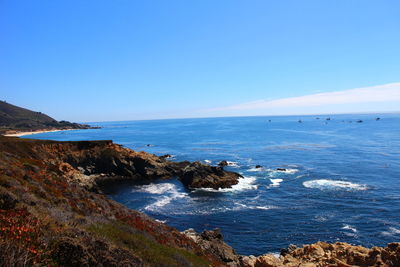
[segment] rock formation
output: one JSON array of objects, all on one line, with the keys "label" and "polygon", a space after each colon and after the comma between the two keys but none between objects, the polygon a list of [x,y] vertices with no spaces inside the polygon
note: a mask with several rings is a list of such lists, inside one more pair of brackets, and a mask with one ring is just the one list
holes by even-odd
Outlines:
[{"label": "rock formation", "polygon": [[228,162],[225,160],[221,161],[218,163],[218,166],[223,167],[228,166]]},{"label": "rock formation", "polygon": [[238,179],[242,177],[240,174],[233,172],[226,171],[221,167],[217,167],[206,165],[200,162],[193,162],[185,167],[179,175],[180,179],[184,185],[190,188],[211,188],[215,189],[224,188],[229,188],[233,185],[238,184]]},{"label": "rock formation", "polygon": [[223,237],[220,230],[216,229],[208,231],[205,231],[200,234],[192,229],[188,229],[182,233],[189,237],[204,250],[208,251],[214,255],[218,256],[221,260],[229,266],[240,266],[240,256],[236,253],[234,249],[228,245],[223,241]]},{"label": "rock formation", "polygon": [[[37,157],[41,157],[45,161],[55,165],[72,179],[79,181],[82,186],[95,191],[100,189],[111,183],[114,184],[118,182],[133,182],[148,183],[158,179],[170,179],[176,177],[181,180],[184,185],[191,189],[204,187],[217,189],[222,188],[228,188],[237,183],[241,175],[233,172],[226,171],[219,167],[210,166],[199,162],[192,163],[187,161],[179,162],[168,161],[165,156],[159,157],[155,155],[141,151],[137,152],[113,143],[112,141],[87,141],[65,142],[43,141],[37,140],[29,144]],[[9,145],[13,143],[12,139],[8,139]]]},{"label": "rock formation", "polygon": [[374,247],[370,249],[359,246],[355,246],[345,243],[338,242],[333,244],[322,242],[318,242],[314,244],[306,245],[301,248],[291,245],[287,249],[283,249],[279,258],[271,254],[267,254],[256,257],[254,256],[246,256],[238,255],[232,247],[224,243],[222,235],[219,229],[215,229],[211,231],[205,231],[200,234],[191,229],[182,232],[197,243],[200,247],[216,256],[229,266],[254,267],[316,267],[323,267],[327,266],[338,267],[373,266],[386,266],[395,267],[400,266],[400,243],[390,243],[386,248],[378,247]]}]

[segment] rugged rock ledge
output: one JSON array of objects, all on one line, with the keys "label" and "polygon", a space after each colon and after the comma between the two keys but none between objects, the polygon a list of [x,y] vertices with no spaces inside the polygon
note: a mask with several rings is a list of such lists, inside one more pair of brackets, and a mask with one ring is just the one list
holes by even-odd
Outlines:
[{"label": "rugged rock ledge", "polygon": [[246,256],[238,255],[233,248],[223,242],[223,238],[219,229],[204,232],[200,234],[191,229],[182,232],[197,243],[203,249],[211,252],[216,255],[227,265],[233,267],[237,266],[254,267],[320,267],[333,266],[342,267],[365,266],[400,266],[400,243],[390,243],[386,248],[378,247],[374,247],[370,249],[360,246],[355,246],[345,243],[339,242],[332,244],[321,242],[297,248],[296,246],[290,245],[288,249],[282,249],[281,255],[277,257],[271,254],[267,254],[256,257],[254,256]]},{"label": "rugged rock ledge", "polygon": [[106,185],[120,181],[146,182],[177,177],[189,188],[206,187],[221,188],[230,186],[238,182],[240,175],[196,162],[169,162],[165,158],[142,152],[136,152],[106,141],[61,142],[0,137],[0,252],[0,266],[180,266],[400,266],[400,245],[396,243],[389,244],[386,248],[366,248],[353,246],[343,243],[328,244],[320,242],[300,248],[291,248],[283,251],[283,255],[277,259],[272,255],[263,255],[258,257],[238,255],[232,248],[223,241],[222,235],[219,230],[208,231],[198,234],[192,230],[181,233],[173,228],[158,222],[141,213],[127,208],[107,198],[101,191]]},{"label": "rugged rock ledge", "polygon": [[228,188],[237,183],[241,175],[237,173],[223,170],[221,167],[215,167],[204,164],[200,162],[173,162],[168,160],[162,156],[161,157],[145,152],[138,152],[125,148],[110,141],[81,141],[77,142],[58,142],[48,143],[34,147],[36,153],[48,153],[47,162],[59,164],[59,168],[79,180],[81,184],[92,190],[98,190],[110,183],[115,183],[121,181],[125,181],[145,183],[160,179],[170,179],[174,177],[178,177],[184,185],[191,189],[198,188]]}]

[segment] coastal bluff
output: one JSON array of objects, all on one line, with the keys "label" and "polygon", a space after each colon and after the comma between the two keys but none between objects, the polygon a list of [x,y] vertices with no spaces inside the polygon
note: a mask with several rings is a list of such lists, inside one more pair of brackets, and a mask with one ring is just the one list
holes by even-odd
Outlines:
[{"label": "coastal bluff", "polygon": [[11,134],[9,135],[18,134],[24,132],[52,131],[57,130],[88,129],[99,128],[97,127],[93,127],[89,125],[70,122],[64,120],[58,121],[51,117],[41,112],[34,111],[24,108],[13,105],[4,101],[0,101],[0,134]]},{"label": "coastal bluff", "polygon": [[224,188],[229,188],[237,183],[242,176],[238,173],[227,171],[220,167],[216,167],[198,162],[191,162],[187,161],[177,162],[169,161],[166,156],[159,156],[141,151],[138,152],[121,146],[110,141],[106,140],[104,141],[91,141],[57,142],[45,141],[46,144],[40,144],[40,140],[36,142],[37,145],[32,147],[36,154],[42,153],[45,157],[45,160],[50,159],[49,163],[58,164],[58,168],[74,180],[78,181],[89,190],[100,191],[105,188],[110,184],[114,185],[121,182],[148,183],[158,180],[164,180],[176,177],[189,189],[202,188],[211,188],[215,189]]},{"label": "coastal bluff", "polygon": [[279,258],[269,254],[256,257],[238,255],[235,250],[223,241],[222,233],[218,230],[214,230],[197,233],[192,230],[180,232],[176,229],[155,220],[140,212],[128,208],[108,198],[103,192],[111,185],[122,183],[149,183],[157,180],[177,177],[189,190],[204,187],[217,189],[230,187],[238,183],[241,176],[236,173],[227,171],[220,167],[211,166],[198,162],[175,162],[167,160],[167,156],[157,156],[149,153],[134,151],[109,141],[77,141],[67,142],[0,137],[0,251],[0,266],[215,266],[400,266],[400,243],[391,243],[385,248],[365,248],[342,243],[331,244],[320,242],[299,248],[293,246],[283,250]]}]

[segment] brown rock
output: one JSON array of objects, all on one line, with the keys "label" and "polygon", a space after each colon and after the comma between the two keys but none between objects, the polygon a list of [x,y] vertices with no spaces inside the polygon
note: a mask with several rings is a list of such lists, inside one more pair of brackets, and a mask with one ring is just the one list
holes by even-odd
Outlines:
[{"label": "brown rock", "polygon": [[228,162],[225,160],[224,160],[220,162],[219,161],[218,166],[223,167],[228,166]]},{"label": "brown rock", "polygon": [[254,266],[257,267],[278,267],[283,266],[282,262],[272,254],[267,254],[257,258],[257,259]]},{"label": "brown rock", "polygon": [[185,230],[183,233],[194,241],[204,250],[212,254],[217,256],[225,263],[229,266],[240,266],[240,258],[233,248],[228,245],[223,241],[223,237],[221,233],[220,229],[217,229],[206,231],[200,234],[196,232],[192,229]]},{"label": "brown rock", "polygon": [[182,174],[180,175],[180,179],[183,184],[189,188],[211,188],[215,189],[224,188],[229,188],[233,185],[237,184],[241,175],[234,172],[224,171],[221,167],[217,167],[206,165],[200,162],[194,162],[184,168]]}]

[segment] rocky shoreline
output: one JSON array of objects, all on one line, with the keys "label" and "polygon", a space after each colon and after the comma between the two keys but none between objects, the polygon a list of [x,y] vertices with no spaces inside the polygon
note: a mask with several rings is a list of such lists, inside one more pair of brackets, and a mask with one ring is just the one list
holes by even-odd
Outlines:
[{"label": "rocky shoreline", "polygon": [[280,255],[266,254],[257,257],[252,255],[248,256],[238,255],[233,248],[228,245],[223,241],[223,237],[220,230],[216,229],[199,233],[195,232],[192,228],[182,232],[197,243],[203,250],[210,251],[224,261],[228,266],[265,267],[282,267],[286,266],[291,267],[314,267],[335,266],[340,267],[363,266],[400,266],[400,243],[391,243],[386,247],[374,247],[370,249],[360,246],[356,246],[341,242],[337,242],[332,244],[324,242],[319,242],[298,248],[292,244],[286,249],[282,249]]},{"label": "rocky shoreline", "polygon": [[[144,152],[139,152],[128,149],[109,141],[88,141],[66,142],[0,137],[0,249],[5,252],[0,256],[0,266],[46,265],[63,266],[320,266],[400,266],[400,243],[391,243],[385,248],[374,247],[370,249],[343,243],[330,244],[321,242],[298,248],[292,246],[287,249],[283,249],[280,258],[268,254],[257,257],[238,255],[233,248],[226,244],[219,230],[206,231],[202,233],[197,233],[190,229],[182,233],[141,213],[127,208],[109,199],[103,192],[111,185],[122,183],[149,183],[155,180],[177,178],[189,189],[205,187],[210,188],[228,188],[238,183],[241,178],[240,174],[224,170],[223,167],[210,166],[199,162],[177,162],[169,161],[167,156],[158,156]],[[24,265],[23,260],[29,263]]]}]

